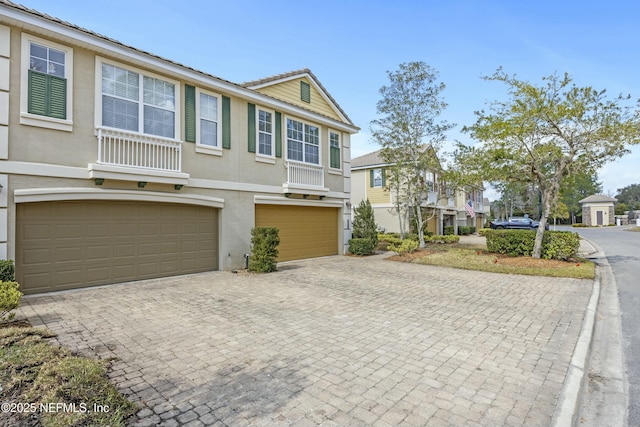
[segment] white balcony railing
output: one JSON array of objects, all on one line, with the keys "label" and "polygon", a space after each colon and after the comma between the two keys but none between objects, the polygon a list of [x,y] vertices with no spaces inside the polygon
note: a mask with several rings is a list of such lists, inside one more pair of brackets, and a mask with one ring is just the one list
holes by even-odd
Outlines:
[{"label": "white balcony railing", "polygon": [[181,172],[181,142],[150,135],[135,134],[122,131],[98,128],[98,156],[97,163],[102,164],[174,172]]},{"label": "white balcony railing", "polygon": [[289,161],[286,163],[287,171],[287,184],[299,186],[324,188],[324,166]]}]

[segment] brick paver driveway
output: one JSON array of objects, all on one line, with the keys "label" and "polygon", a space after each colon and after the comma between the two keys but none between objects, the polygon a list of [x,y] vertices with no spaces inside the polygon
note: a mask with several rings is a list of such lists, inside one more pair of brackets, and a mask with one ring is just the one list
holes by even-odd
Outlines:
[{"label": "brick paver driveway", "polygon": [[59,334],[59,342],[85,354],[117,358],[110,375],[118,388],[141,406],[133,425],[256,425],[487,426],[548,426],[559,396],[591,290],[591,281],[491,274],[400,263],[373,258],[331,257],[285,264],[278,273],[263,275],[240,275],[227,272],[215,272],[126,284],[23,299],[22,313],[35,325],[43,324]]}]

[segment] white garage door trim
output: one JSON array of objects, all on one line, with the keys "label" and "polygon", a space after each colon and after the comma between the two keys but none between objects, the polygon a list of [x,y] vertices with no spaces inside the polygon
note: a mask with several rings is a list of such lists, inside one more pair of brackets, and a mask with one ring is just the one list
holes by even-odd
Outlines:
[{"label": "white garage door trim", "polygon": [[340,208],[344,206],[342,201],[328,200],[315,200],[293,199],[289,199],[280,197],[266,196],[254,196],[254,203],[257,204],[282,205],[303,206],[330,207]]},{"label": "white garage door trim", "polygon": [[225,203],[224,199],[197,195],[143,191],[69,187],[67,188],[50,188],[18,189],[14,191],[14,203],[21,203],[55,201],[78,200],[105,200],[138,201],[173,203],[206,206],[217,208],[223,208]]}]

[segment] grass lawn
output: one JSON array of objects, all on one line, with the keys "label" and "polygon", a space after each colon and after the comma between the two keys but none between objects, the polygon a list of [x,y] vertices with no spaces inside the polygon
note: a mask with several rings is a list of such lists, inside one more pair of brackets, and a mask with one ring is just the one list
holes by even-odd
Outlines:
[{"label": "grass lawn", "polygon": [[640,227],[635,226],[627,229],[626,230],[626,231],[639,232],[640,232]]},{"label": "grass lawn", "polygon": [[[3,404],[3,410],[0,414],[0,425],[60,427],[67,426],[124,426],[126,419],[136,411],[136,407],[119,393],[106,377],[108,362],[75,356],[67,349],[52,344],[48,341],[55,335],[46,329],[32,327],[27,324],[0,325],[0,400]],[[103,410],[94,411],[95,407]],[[4,408],[8,404],[13,406]]]},{"label": "grass lawn", "polygon": [[430,244],[427,248],[408,254],[392,256],[390,260],[423,264],[499,273],[531,275],[538,276],[563,277],[586,279],[593,279],[595,274],[595,265],[590,261],[578,258],[567,261],[537,259],[530,257],[511,257],[487,252],[485,245],[472,245],[455,243],[457,244]]}]

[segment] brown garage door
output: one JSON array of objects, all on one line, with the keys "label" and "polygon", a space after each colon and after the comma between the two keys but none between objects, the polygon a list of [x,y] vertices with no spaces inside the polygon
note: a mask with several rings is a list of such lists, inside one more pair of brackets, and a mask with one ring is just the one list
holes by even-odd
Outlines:
[{"label": "brown garage door", "polygon": [[277,205],[255,205],[255,227],[273,226],[279,228],[280,244],[278,261],[300,259],[338,254],[338,208]]},{"label": "brown garage door", "polygon": [[46,292],[157,277],[213,270],[217,269],[218,248],[217,210],[213,208],[178,204],[110,201],[67,201],[26,203],[16,205],[17,214],[16,227],[16,275],[24,293]]}]

